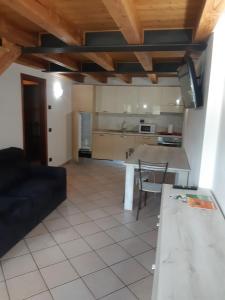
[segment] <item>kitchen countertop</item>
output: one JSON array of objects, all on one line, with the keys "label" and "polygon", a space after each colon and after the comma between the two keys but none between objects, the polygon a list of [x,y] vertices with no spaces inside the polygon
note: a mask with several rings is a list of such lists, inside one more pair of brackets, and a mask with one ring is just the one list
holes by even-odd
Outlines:
[{"label": "kitchen countertop", "polygon": [[162,134],[158,133],[152,134],[148,134],[140,133],[136,131],[128,131],[106,130],[93,130],[93,133],[111,134],[126,135],[132,135],[154,137],[162,136],[169,137],[173,137],[182,139],[182,135],[170,134]]}]

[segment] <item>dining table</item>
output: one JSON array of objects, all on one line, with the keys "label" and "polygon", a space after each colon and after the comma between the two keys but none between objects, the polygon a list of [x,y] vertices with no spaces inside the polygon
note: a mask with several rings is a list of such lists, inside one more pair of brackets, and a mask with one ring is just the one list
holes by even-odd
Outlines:
[{"label": "dining table", "polygon": [[167,172],[175,173],[175,184],[180,185],[187,186],[189,177],[190,167],[186,153],[184,147],[172,147],[157,145],[152,145],[142,144],[137,147],[134,152],[124,163],[126,168],[125,179],[125,186],[124,209],[127,210],[133,210],[133,205],[134,183],[135,169],[138,169],[139,165],[138,164],[139,160],[151,163],[168,163],[168,167]]}]

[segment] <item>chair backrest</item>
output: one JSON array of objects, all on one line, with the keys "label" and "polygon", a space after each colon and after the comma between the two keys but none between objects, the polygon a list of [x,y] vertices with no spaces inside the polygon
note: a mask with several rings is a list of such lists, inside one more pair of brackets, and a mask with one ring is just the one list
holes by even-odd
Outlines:
[{"label": "chair backrest", "polygon": [[168,166],[168,163],[155,163],[147,162],[139,160],[138,163],[139,163],[139,167],[138,172],[139,170],[139,176],[141,188],[142,190],[142,182],[143,180],[147,180],[151,182],[156,183],[163,184],[165,181],[166,174]]}]

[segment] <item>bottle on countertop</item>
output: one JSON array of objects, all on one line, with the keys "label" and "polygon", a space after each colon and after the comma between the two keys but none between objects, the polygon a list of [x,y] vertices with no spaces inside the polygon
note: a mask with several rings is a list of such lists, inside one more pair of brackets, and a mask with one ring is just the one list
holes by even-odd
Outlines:
[{"label": "bottle on countertop", "polygon": [[173,133],[173,124],[169,124],[168,127],[168,133],[171,134]]}]

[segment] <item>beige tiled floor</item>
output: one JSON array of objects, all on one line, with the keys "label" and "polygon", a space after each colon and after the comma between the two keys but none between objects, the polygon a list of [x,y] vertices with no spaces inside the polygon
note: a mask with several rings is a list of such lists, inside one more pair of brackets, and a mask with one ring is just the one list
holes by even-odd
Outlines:
[{"label": "beige tiled floor", "polygon": [[0,300],[92,300],[96,299],[109,300],[131,300],[135,299],[150,300],[153,278],[151,266],[154,262],[157,237],[156,223],[160,205],[159,201],[149,201],[149,205],[141,210],[139,221],[135,220],[136,211],[130,212],[123,210],[124,167],[117,163],[84,159],[79,164],[71,163],[66,166],[68,175],[68,199],[65,201],[1,259],[0,276]]}]

